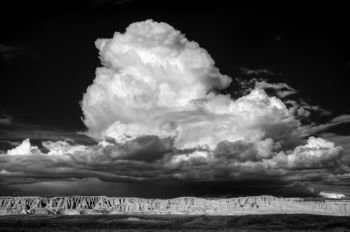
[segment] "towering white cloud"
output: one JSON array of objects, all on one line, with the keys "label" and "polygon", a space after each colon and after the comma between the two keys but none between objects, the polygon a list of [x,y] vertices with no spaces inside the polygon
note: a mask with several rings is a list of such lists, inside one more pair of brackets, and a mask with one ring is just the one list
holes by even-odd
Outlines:
[{"label": "towering white cloud", "polygon": [[166,23],[158,23],[147,19],[147,21],[131,24],[123,35],[117,32],[112,39],[100,39],[96,41],[96,45],[100,52],[101,61],[104,66],[96,70],[96,78],[83,97],[82,106],[85,117],[84,121],[91,134],[99,138],[110,137],[121,143],[141,136],[154,135],[161,137],[174,137],[176,147],[181,149],[185,148],[204,147],[215,148],[217,144],[223,140],[230,141],[242,140],[252,142],[259,141],[267,136],[277,140],[296,130],[299,123],[289,111],[282,101],[277,98],[268,96],[263,89],[258,86],[247,95],[235,100],[229,95],[220,94],[216,90],[225,88],[231,83],[231,78],[220,73],[207,51],[200,47],[197,43],[190,41],[182,34]]},{"label": "towering white cloud", "polygon": [[229,77],[222,75],[214,65],[214,61],[204,49],[200,48],[197,43],[188,41],[183,35],[168,24],[155,22],[148,20],[144,22],[131,24],[126,30],[125,34],[115,33],[113,39],[100,39],[96,41],[96,45],[100,52],[100,56],[104,67],[97,69],[94,84],[89,87],[82,101],[82,106],[85,117],[85,123],[93,135],[100,137],[108,136],[114,138],[119,142],[146,135],[158,135],[162,137],[175,136],[179,133],[185,133],[183,124],[196,124],[201,123],[197,115],[201,109],[202,101],[206,101],[207,93],[214,89],[221,89],[227,87],[231,81]]}]

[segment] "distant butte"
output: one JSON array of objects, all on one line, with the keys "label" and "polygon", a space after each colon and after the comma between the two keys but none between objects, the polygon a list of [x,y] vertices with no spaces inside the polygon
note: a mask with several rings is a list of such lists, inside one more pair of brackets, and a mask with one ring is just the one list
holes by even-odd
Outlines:
[{"label": "distant butte", "polygon": [[350,200],[344,200],[307,201],[300,198],[281,198],[270,196],[259,196],[217,199],[210,199],[190,197],[185,197],[170,199],[154,199],[90,196],[52,197],[53,198],[39,197],[6,197],[0,197],[0,215],[22,215],[26,214],[43,215],[53,215],[57,214],[68,215],[101,214],[135,214],[166,215],[234,215],[265,214],[311,214],[341,216],[350,216]]}]

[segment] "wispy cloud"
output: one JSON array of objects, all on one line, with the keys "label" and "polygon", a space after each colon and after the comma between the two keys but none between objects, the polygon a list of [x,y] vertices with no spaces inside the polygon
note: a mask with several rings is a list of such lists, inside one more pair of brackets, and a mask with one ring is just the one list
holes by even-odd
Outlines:
[{"label": "wispy cloud", "polygon": [[0,43],[0,57],[2,61],[6,63],[10,63],[14,61],[19,57],[26,53],[28,50],[27,48],[20,46],[7,45],[3,44]]},{"label": "wispy cloud", "polygon": [[329,121],[325,123],[321,124],[317,124],[305,125],[302,130],[302,133],[306,135],[304,136],[310,135],[314,135],[320,133],[326,133],[327,131],[328,130],[336,126],[343,125],[341,124],[346,124],[350,123],[350,115],[346,114],[342,114],[344,115],[340,115],[333,118]]},{"label": "wispy cloud", "polygon": [[0,125],[5,125],[7,126],[11,124],[13,120],[14,119],[10,116],[5,114],[1,114],[3,115],[0,115]]},{"label": "wispy cloud", "polygon": [[268,75],[273,76],[276,74],[268,69],[259,69],[243,68],[244,67],[240,68],[241,73],[248,76],[256,76],[260,75],[264,74],[262,75]]},{"label": "wispy cloud", "polygon": [[90,6],[97,7],[99,7],[109,5],[122,5],[127,4],[131,2],[133,2],[133,0],[90,0],[88,1],[90,5]]}]

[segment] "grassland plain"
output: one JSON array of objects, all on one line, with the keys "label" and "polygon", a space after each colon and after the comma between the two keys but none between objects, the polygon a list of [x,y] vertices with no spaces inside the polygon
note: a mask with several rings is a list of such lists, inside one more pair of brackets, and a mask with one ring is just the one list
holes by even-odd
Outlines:
[{"label": "grassland plain", "polygon": [[76,215],[72,216],[60,215],[46,215],[42,216],[32,215],[4,216],[0,217],[0,232],[14,231],[19,232],[24,231],[37,232],[48,231],[52,232],[65,231],[91,231],[106,232],[119,231],[123,232],[136,231],[146,232],[151,231],[224,231],[243,231],[241,232],[259,231],[350,231],[350,217],[325,216],[315,215],[298,214],[292,215],[274,215],[257,215],[235,216],[207,216],[203,215],[199,216],[151,215]]}]

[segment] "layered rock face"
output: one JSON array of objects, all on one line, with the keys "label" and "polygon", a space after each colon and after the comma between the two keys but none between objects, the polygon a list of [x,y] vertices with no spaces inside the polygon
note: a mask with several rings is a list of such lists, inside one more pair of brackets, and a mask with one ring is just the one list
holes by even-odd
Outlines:
[{"label": "layered rock face", "polygon": [[74,196],[70,197],[54,197],[50,198],[40,197],[0,197],[0,215],[13,215],[32,214],[43,215],[58,214],[69,215],[92,214],[152,214],[209,215],[236,215],[259,214],[313,214],[343,216],[350,216],[350,201],[337,201],[333,200],[321,201],[307,201],[297,198],[280,198],[269,196],[263,196],[245,197],[221,199],[209,199],[190,197],[185,197],[170,199],[153,199],[131,198],[105,197],[103,196]]}]

